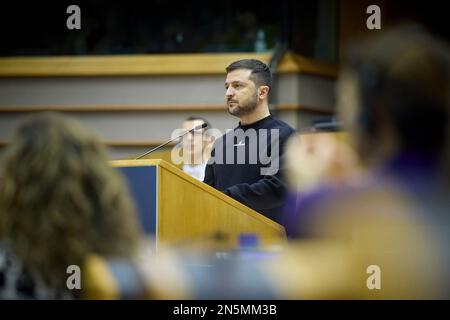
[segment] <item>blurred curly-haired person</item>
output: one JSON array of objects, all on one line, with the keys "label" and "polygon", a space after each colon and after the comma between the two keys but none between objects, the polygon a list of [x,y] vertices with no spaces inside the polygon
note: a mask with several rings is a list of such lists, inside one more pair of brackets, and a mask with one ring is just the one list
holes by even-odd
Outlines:
[{"label": "blurred curly-haired person", "polygon": [[76,298],[81,292],[67,290],[66,283],[68,275],[66,271],[69,264],[82,266],[88,255],[95,254],[102,256],[126,258],[132,256],[137,250],[139,239],[139,229],[127,191],[118,173],[108,165],[105,149],[95,136],[75,122],[57,114],[45,113],[30,119],[19,128],[15,139],[6,152],[1,174],[0,195],[0,280],[0,298],[12,299],[19,298]]}]

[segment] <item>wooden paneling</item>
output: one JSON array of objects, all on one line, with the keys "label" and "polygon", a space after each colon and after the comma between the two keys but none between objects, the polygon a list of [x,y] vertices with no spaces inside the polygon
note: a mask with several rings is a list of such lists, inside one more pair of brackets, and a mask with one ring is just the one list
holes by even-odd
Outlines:
[{"label": "wooden paneling", "polygon": [[[90,56],[56,57],[14,57],[0,58],[0,77],[44,77],[105,76],[150,76],[165,75],[169,76],[184,75],[224,75],[226,66],[236,60],[248,58],[256,58],[268,64],[270,57],[270,53],[219,53],[217,54],[158,54],[154,55]],[[310,58],[302,57],[293,53],[288,53],[281,59],[277,72],[282,73],[305,73],[328,77],[336,77],[337,71],[337,66],[318,61]]]},{"label": "wooden paneling", "polygon": [[16,113],[21,112],[37,112],[44,111],[67,112],[142,112],[175,112],[198,111],[225,111],[225,105],[223,104],[218,105],[206,104],[151,104],[141,105],[137,104],[129,105],[111,105],[37,105],[4,106],[0,106],[0,113],[5,112],[12,112]]},{"label": "wooden paneling", "polygon": [[332,78],[336,78],[338,73],[338,69],[337,65],[332,64],[320,61],[310,58],[303,57],[299,55],[292,53],[287,53],[280,62],[277,69],[277,73],[298,73],[309,74],[326,77]]},{"label": "wooden paneling", "polygon": [[157,165],[159,169],[158,174],[158,208],[157,237],[158,241],[167,244],[179,244],[190,240],[194,242],[199,241],[208,242],[214,233],[221,232],[227,236],[227,243],[229,247],[236,247],[239,234],[250,233],[258,235],[262,246],[266,246],[283,243],[285,239],[285,232],[282,226],[211,187],[193,178],[166,162],[159,160],[135,160],[133,161],[111,161],[112,166],[142,166]]},{"label": "wooden paneling", "polygon": [[131,75],[138,76],[173,75],[193,75],[224,74],[226,66],[236,60],[246,58],[254,58],[259,59],[264,62],[268,62],[271,55],[267,54],[245,53],[234,53],[228,54],[219,53],[217,54],[168,54],[134,55],[91,56],[55,57],[9,57],[0,59],[0,77],[24,77],[73,76],[127,76]]},{"label": "wooden paneling", "polygon": [[[84,113],[115,112],[225,112],[225,104],[210,104],[206,105],[198,104],[186,104],[172,105],[150,104],[148,105],[65,105],[45,105],[9,106],[0,106],[0,113],[15,113],[38,112],[46,111],[63,112],[69,112],[73,113],[77,112]],[[333,111],[312,106],[308,106],[292,103],[280,103],[276,105],[277,110],[296,110],[321,114],[331,114]]]}]

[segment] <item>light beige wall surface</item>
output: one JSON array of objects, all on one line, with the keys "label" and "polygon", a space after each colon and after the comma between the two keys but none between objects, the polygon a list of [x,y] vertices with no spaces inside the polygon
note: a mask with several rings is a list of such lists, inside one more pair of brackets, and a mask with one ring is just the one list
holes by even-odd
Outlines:
[{"label": "light beige wall surface", "polygon": [[[213,127],[223,131],[234,128],[239,120],[227,113],[224,101],[224,82],[225,74],[162,74],[99,76],[7,76],[0,73],[0,155],[3,148],[12,138],[15,130],[32,112],[49,109],[59,111],[67,111],[67,115],[78,120],[87,128],[93,131],[111,147],[111,158],[124,158],[141,153],[158,143],[170,138],[173,130],[180,127],[183,120],[192,115],[198,115],[207,118]],[[276,74],[275,108],[280,108],[275,115],[296,129],[301,129],[310,125],[313,119],[331,114],[334,103],[334,78],[329,76],[315,75],[309,70],[315,65],[301,60],[305,68],[295,62],[292,58],[280,66],[282,72]]]}]

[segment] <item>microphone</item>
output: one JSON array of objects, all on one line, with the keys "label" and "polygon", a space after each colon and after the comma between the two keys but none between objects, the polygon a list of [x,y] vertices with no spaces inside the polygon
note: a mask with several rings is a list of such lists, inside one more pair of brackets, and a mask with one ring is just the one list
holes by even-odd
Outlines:
[{"label": "microphone", "polygon": [[143,157],[163,147],[169,143],[182,137],[187,134],[191,132],[200,130],[205,128],[209,125],[207,123],[203,123],[203,124],[197,126],[172,139],[171,139],[156,147],[140,155],[133,160],[137,160],[140,159]]},{"label": "microphone", "polygon": [[343,123],[339,121],[333,120],[329,122],[317,123],[313,125],[312,131],[324,132],[331,132],[342,131]]}]

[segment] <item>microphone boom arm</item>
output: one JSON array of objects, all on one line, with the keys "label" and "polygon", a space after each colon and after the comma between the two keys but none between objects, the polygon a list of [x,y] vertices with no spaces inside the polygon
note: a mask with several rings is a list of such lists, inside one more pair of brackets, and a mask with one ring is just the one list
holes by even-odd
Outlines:
[{"label": "microphone boom arm", "polygon": [[158,146],[140,155],[133,160],[138,160],[147,155],[163,147],[171,142],[180,138],[189,133],[193,131],[199,130],[207,127],[207,124],[205,123],[201,124],[203,125],[199,125],[193,128],[174,138],[169,140]]}]

